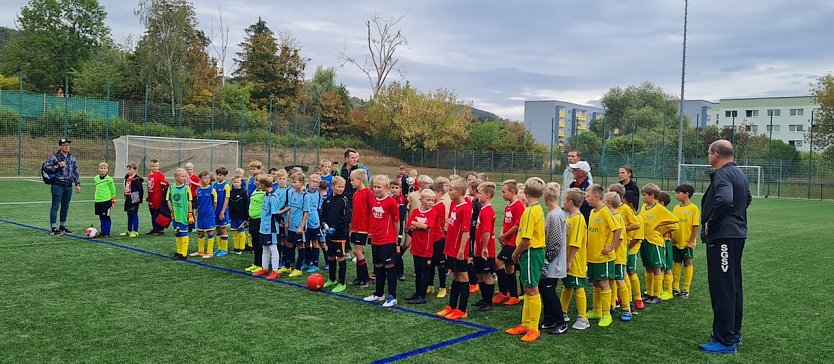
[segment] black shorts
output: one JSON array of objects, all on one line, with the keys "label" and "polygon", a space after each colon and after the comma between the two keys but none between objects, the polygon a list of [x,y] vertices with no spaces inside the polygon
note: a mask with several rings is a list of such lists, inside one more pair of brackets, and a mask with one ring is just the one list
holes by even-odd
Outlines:
[{"label": "black shorts", "polygon": [[367,244],[368,242],[368,234],[366,233],[361,233],[355,232],[350,234],[350,243],[354,245],[363,246]]},{"label": "black shorts", "polygon": [[104,201],[102,202],[95,202],[94,207],[95,215],[100,216],[110,216],[111,212],[112,205],[111,201]]},{"label": "black shorts", "polygon": [[326,243],[327,247],[326,256],[331,257],[341,257],[345,256],[346,251],[349,250],[349,243],[345,240],[338,240],[336,241],[328,239]]},{"label": "black shorts", "polygon": [[436,267],[441,268],[445,267],[446,260],[446,256],[443,252],[445,247],[445,238],[443,238],[433,243],[433,248],[432,265]]},{"label": "black shorts", "polygon": [[313,243],[317,243],[319,242],[319,238],[321,233],[320,228],[307,228],[305,232],[306,243],[307,242]]},{"label": "black shorts", "polygon": [[372,245],[373,264],[376,265],[395,264],[397,257],[396,244],[386,244],[384,245]]},{"label": "black shorts", "polygon": [[451,256],[446,256],[446,267],[450,269],[456,273],[468,272],[469,265],[467,259],[459,260]]},{"label": "black shorts", "polygon": [[273,243],[277,244],[277,236],[275,236],[275,240],[273,240],[273,234],[260,234],[260,241],[261,245],[266,246],[272,245]]},{"label": "black shorts", "polygon": [[478,257],[474,259],[475,272],[479,274],[487,274],[491,273],[495,271],[495,258],[489,258],[485,259]]},{"label": "black shorts", "polygon": [[515,247],[504,245],[497,256],[497,259],[502,261],[503,262],[507,265],[511,265],[515,264],[512,259],[512,255],[515,249]]},{"label": "black shorts", "polygon": [[304,234],[293,231],[288,231],[287,238],[287,243],[288,243],[290,247],[298,247],[302,246],[305,242],[304,238]]}]

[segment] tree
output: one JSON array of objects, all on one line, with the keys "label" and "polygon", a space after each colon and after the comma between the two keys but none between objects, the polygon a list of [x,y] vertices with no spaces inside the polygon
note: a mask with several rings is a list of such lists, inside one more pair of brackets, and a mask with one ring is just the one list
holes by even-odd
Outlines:
[{"label": "tree", "polygon": [[318,66],[312,79],[304,83],[301,107],[303,113],[310,115],[320,115],[321,128],[323,132],[337,135],[341,133],[346,125],[346,121],[351,108],[350,97],[348,90],[344,85],[335,83],[336,72],[334,68],[326,68]]},{"label": "tree", "polygon": [[830,147],[834,142],[834,76],[830,73],[819,78],[816,84],[812,85],[811,94],[813,101],[820,106],[819,112],[814,114],[814,127],[806,134],[806,142],[810,142],[811,132],[813,132],[813,143],[820,150]]},{"label": "tree", "polygon": [[402,75],[403,71],[398,64],[400,60],[394,56],[398,47],[407,45],[407,40],[398,29],[394,30],[405,15],[395,18],[384,18],[375,14],[371,20],[365,22],[367,33],[367,41],[368,53],[362,63],[354,58],[347,55],[343,49],[339,51],[343,66],[347,63],[351,63],[368,77],[372,91],[371,98],[375,98],[386,82],[389,75],[392,70],[396,71]]},{"label": "tree", "polygon": [[226,79],[228,70],[226,68],[226,60],[229,37],[229,25],[224,22],[222,8],[219,4],[218,9],[218,20],[217,22],[219,39],[215,38],[215,30],[214,19],[212,19],[210,34],[210,42],[220,68],[221,86],[226,84]]},{"label": "tree", "polygon": [[103,23],[107,13],[97,0],[30,0],[29,4],[23,7],[17,21],[20,29],[5,46],[0,57],[0,71],[7,74],[16,74],[20,71],[24,71],[27,86],[36,91],[45,92],[53,92],[57,86],[64,83],[64,78],[90,58],[97,48],[109,40],[111,30]]},{"label": "tree", "polygon": [[[602,97],[601,102],[606,111],[606,129],[611,130],[619,130],[620,134],[630,134],[635,128],[660,128],[665,116],[667,122],[674,121],[678,111],[677,100],[675,96],[666,93],[658,86],[647,81],[638,86],[629,86],[624,89],[617,87],[612,88]],[[594,123],[594,132],[600,133],[601,127],[600,123]]]},{"label": "tree", "polygon": [[0,27],[0,52],[3,52],[2,51],[5,46],[17,32],[17,30],[1,26]]},{"label": "tree", "polygon": [[114,45],[110,44],[99,48],[91,58],[81,64],[78,70],[72,72],[72,77],[74,86],[75,94],[82,96],[102,98],[108,95],[108,85],[110,89],[109,95],[114,98],[126,98],[127,78],[129,65],[128,54]]},{"label": "tree", "polygon": [[206,106],[210,105],[212,96],[221,87],[222,77],[218,72],[218,67],[216,59],[210,57],[206,50],[208,46],[209,40],[202,31],[197,30],[193,40],[189,43],[189,48],[185,55],[183,60],[190,71],[190,86],[185,90],[184,99],[184,103]]},{"label": "tree", "polygon": [[497,142],[500,140],[501,128],[501,122],[494,120],[490,120],[488,121],[478,122],[474,123],[470,132],[470,144],[473,149],[486,150],[495,150]]}]

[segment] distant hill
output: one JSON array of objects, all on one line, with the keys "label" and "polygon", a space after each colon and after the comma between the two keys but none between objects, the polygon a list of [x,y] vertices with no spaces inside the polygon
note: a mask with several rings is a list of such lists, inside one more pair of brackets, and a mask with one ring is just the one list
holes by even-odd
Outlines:
[{"label": "distant hill", "polygon": [[509,121],[509,120],[502,118],[497,115],[493,113],[475,108],[471,108],[472,116],[478,121],[492,120],[496,120]]},{"label": "distant hill", "polygon": [[12,37],[12,36],[18,32],[17,30],[1,26],[0,27],[0,50],[1,52],[4,48],[6,44]]}]

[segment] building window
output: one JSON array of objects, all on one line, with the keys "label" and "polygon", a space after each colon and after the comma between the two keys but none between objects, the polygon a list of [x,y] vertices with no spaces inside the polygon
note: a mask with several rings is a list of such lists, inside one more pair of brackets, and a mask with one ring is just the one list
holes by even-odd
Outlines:
[{"label": "building window", "polygon": [[794,124],[790,125],[789,126],[789,131],[794,132],[799,132],[804,131],[804,126],[801,124],[792,125]]},{"label": "building window", "polygon": [[790,116],[803,116],[804,114],[804,109],[790,109]]},{"label": "building window", "polygon": [[736,117],[737,115],[737,111],[733,110],[731,111],[725,111],[725,117]]},{"label": "building window", "polygon": [[758,117],[758,110],[746,110],[746,117]]},{"label": "building window", "polygon": [[794,146],[792,147],[798,148],[802,147],[802,140],[790,140],[789,143],[789,145]]},{"label": "building window", "polygon": [[768,109],[767,112],[767,116],[772,116],[777,117],[781,116],[781,109]]},{"label": "building window", "polygon": [[756,134],[758,131],[758,125],[754,124],[747,124],[749,125],[745,125],[744,128],[746,132]]},{"label": "building window", "polygon": [[771,125],[767,125],[767,131],[769,132],[773,131],[775,132],[779,132],[780,130],[780,125],[772,125],[772,131],[771,129]]}]

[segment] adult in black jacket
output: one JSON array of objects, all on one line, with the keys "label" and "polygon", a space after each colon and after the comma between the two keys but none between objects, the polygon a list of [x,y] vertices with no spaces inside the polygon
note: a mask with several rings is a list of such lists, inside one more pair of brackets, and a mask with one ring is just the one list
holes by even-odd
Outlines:
[{"label": "adult in black jacket", "polygon": [[702,200],[701,226],[703,227],[701,237],[707,249],[708,280],[714,317],[713,321],[712,342],[700,344],[700,349],[709,353],[733,353],[740,341],[743,310],[742,271],[741,265],[743,249],[747,235],[747,209],[752,201],[746,176],[734,162],[733,144],[725,140],[719,140],[712,143],[709,148],[709,162],[716,170],[710,174],[711,182]]},{"label": "adult in black jacket", "polygon": [[620,179],[619,183],[623,185],[626,191],[625,194],[626,201],[633,205],[635,211],[639,211],[639,203],[641,194],[640,189],[633,179],[634,179],[633,171],[631,167],[626,165],[619,168],[618,173]]}]

